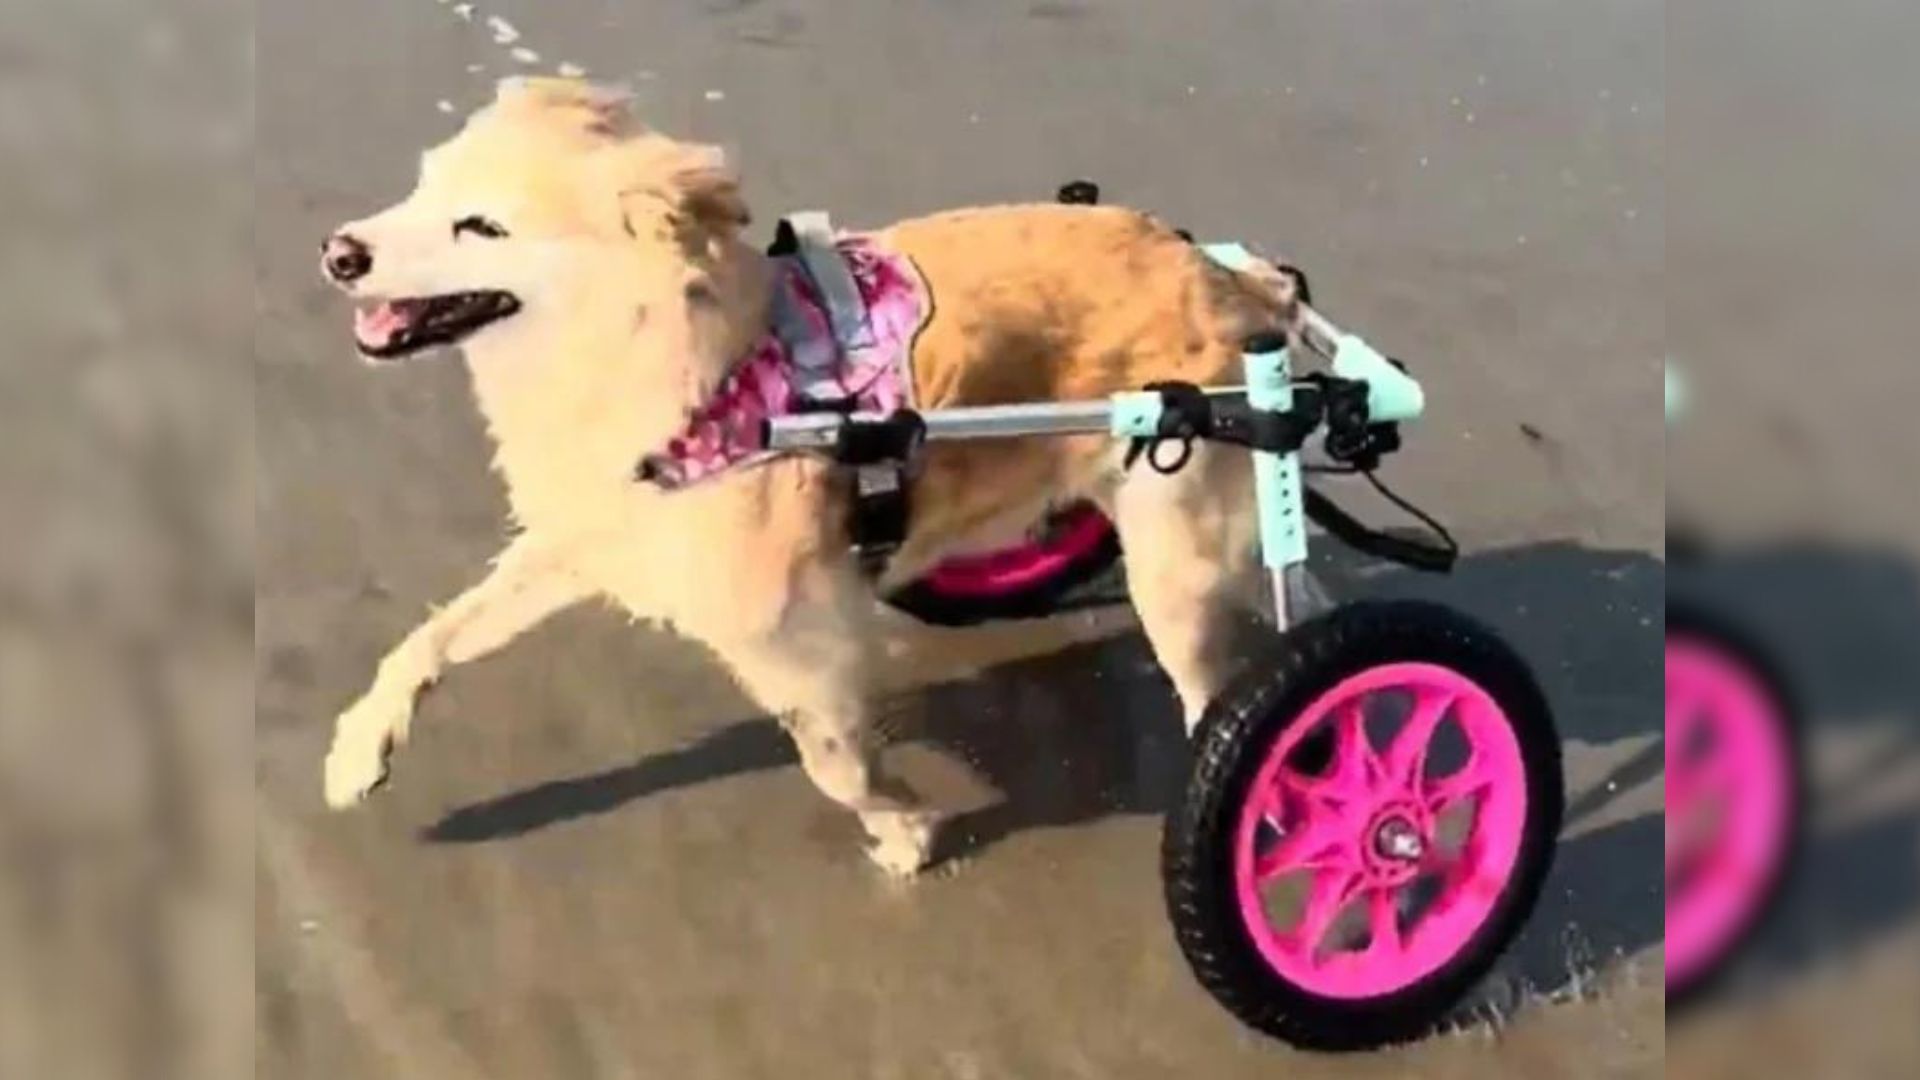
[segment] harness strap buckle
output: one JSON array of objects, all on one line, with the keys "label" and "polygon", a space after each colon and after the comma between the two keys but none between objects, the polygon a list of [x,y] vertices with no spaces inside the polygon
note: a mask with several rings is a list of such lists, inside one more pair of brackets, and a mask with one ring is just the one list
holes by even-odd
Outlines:
[{"label": "harness strap buckle", "polygon": [[855,469],[853,499],[849,517],[849,529],[851,544],[862,573],[871,579],[881,576],[888,561],[905,539],[910,510],[905,463],[897,461],[861,465]]}]

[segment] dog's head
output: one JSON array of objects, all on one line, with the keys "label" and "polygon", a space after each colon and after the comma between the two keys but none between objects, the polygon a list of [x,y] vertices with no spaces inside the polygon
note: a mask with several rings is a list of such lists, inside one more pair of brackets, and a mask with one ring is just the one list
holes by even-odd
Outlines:
[{"label": "dog's head", "polygon": [[355,343],[367,358],[390,359],[494,335],[564,329],[552,320],[581,319],[594,299],[647,280],[667,281],[733,241],[748,215],[734,179],[718,149],[679,142],[645,130],[631,119],[625,95],[571,78],[505,80],[493,102],[477,111],[454,137],[422,155],[416,187],[401,203],[336,230],[322,245],[321,269],[326,278],[361,303],[354,320]]}]

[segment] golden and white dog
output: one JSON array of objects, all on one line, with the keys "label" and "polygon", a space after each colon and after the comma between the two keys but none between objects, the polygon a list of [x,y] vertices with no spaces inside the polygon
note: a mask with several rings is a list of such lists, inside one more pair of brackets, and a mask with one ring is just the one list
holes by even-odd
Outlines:
[{"label": "golden and white dog", "polygon": [[[845,536],[847,479],[825,461],[788,457],[669,493],[633,479],[639,456],[664,442],[768,326],[769,260],[741,237],[748,207],[719,152],[641,129],[619,95],[572,79],[510,80],[453,138],[423,155],[416,189],[398,205],[340,228],[324,246],[323,271],[360,304],[354,333],[365,356],[380,362],[451,344],[464,349],[519,529],[482,581],[430,616],[384,658],[368,691],[339,717],[325,768],[325,798],[335,808],[356,804],[385,778],[391,749],[405,741],[418,699],[450,666],[484,656],[563,607],[599,598],[706,643],[795,739],[806,772],[824,794],[859,815],[882,867],[908,874],[925,864],[937,814],[882,768],[868,720],[867,677],[876,658],[875,585],[857,571]],[[1290,308],[1289,282],[1222,270],[1164,224],[1127,209],[1050,204],[955,211],[897,224],[871,236],[918,265],[934,305],[911,356],[915,395],[923,407],[1096,398],[1161,380],[1236,382],[1239,340],[1251,330],[1278,325]],[[1117,522],[1138,615],[1192,722],[1226,676],[1221,634],[1228,586],[1251,543],[1245,452],[1202,448],[1178,475],[1123,469],[1110,439],[1087,436],[934,445],[916,482],[911,532],[877,588],[912,579],[946,556],[1006,538],[1069,499],[1092,498]]]}]

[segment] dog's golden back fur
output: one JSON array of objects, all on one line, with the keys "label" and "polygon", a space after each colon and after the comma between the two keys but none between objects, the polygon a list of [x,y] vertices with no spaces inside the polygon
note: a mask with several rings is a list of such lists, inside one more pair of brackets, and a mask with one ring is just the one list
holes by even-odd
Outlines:
[{"label": "dog's golden back fur", "polygon": [[[912,350],[914,383],[922,407],[1089,400],[1168,379],[1206,385],[1238,381],[1239,342],[1251,330],[1279,325],[1280,297],[1268,284],[1221,268],[1166,225],[1141,212],[1115,207],[1035,205],[954,211],[897,224],[879,233],[882,242],[912,258],[929,284],[934,312]],[[906,561],[916,565],[956,538],[1023,528],[1050,503],[1091,494],[1111,462],[1111,440],[1092,436],[934,446],[915,490],[914,543]]]},{"label": "dog's golden back fur", "polygon": [[1215,265],[1163,223],[1136,211],[1115,207],[1036,205],[953,211],[897,224],[878,234],[883,243],[912,257],[931,287],[934,316],[915,343],[913,362],[919,401],[929,407],[1093,399],[1156,380],[1180,379],[1204,384],[1230,377],[1240,335],[1279,315],[1269,296]]}]

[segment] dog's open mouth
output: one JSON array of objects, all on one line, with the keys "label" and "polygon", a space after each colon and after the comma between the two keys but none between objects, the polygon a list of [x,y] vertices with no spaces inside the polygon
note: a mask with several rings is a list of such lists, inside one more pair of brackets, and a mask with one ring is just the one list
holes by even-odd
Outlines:
[{"label": "dog's open mouth", "polygon": [[435,346],[455,344],[481,328],[518,312],[521,302],[511,293],[492,290],[446,294],[438,296],[381,301],[355,311],[354,332],[358,349],[369,358],[396,359]]}]

